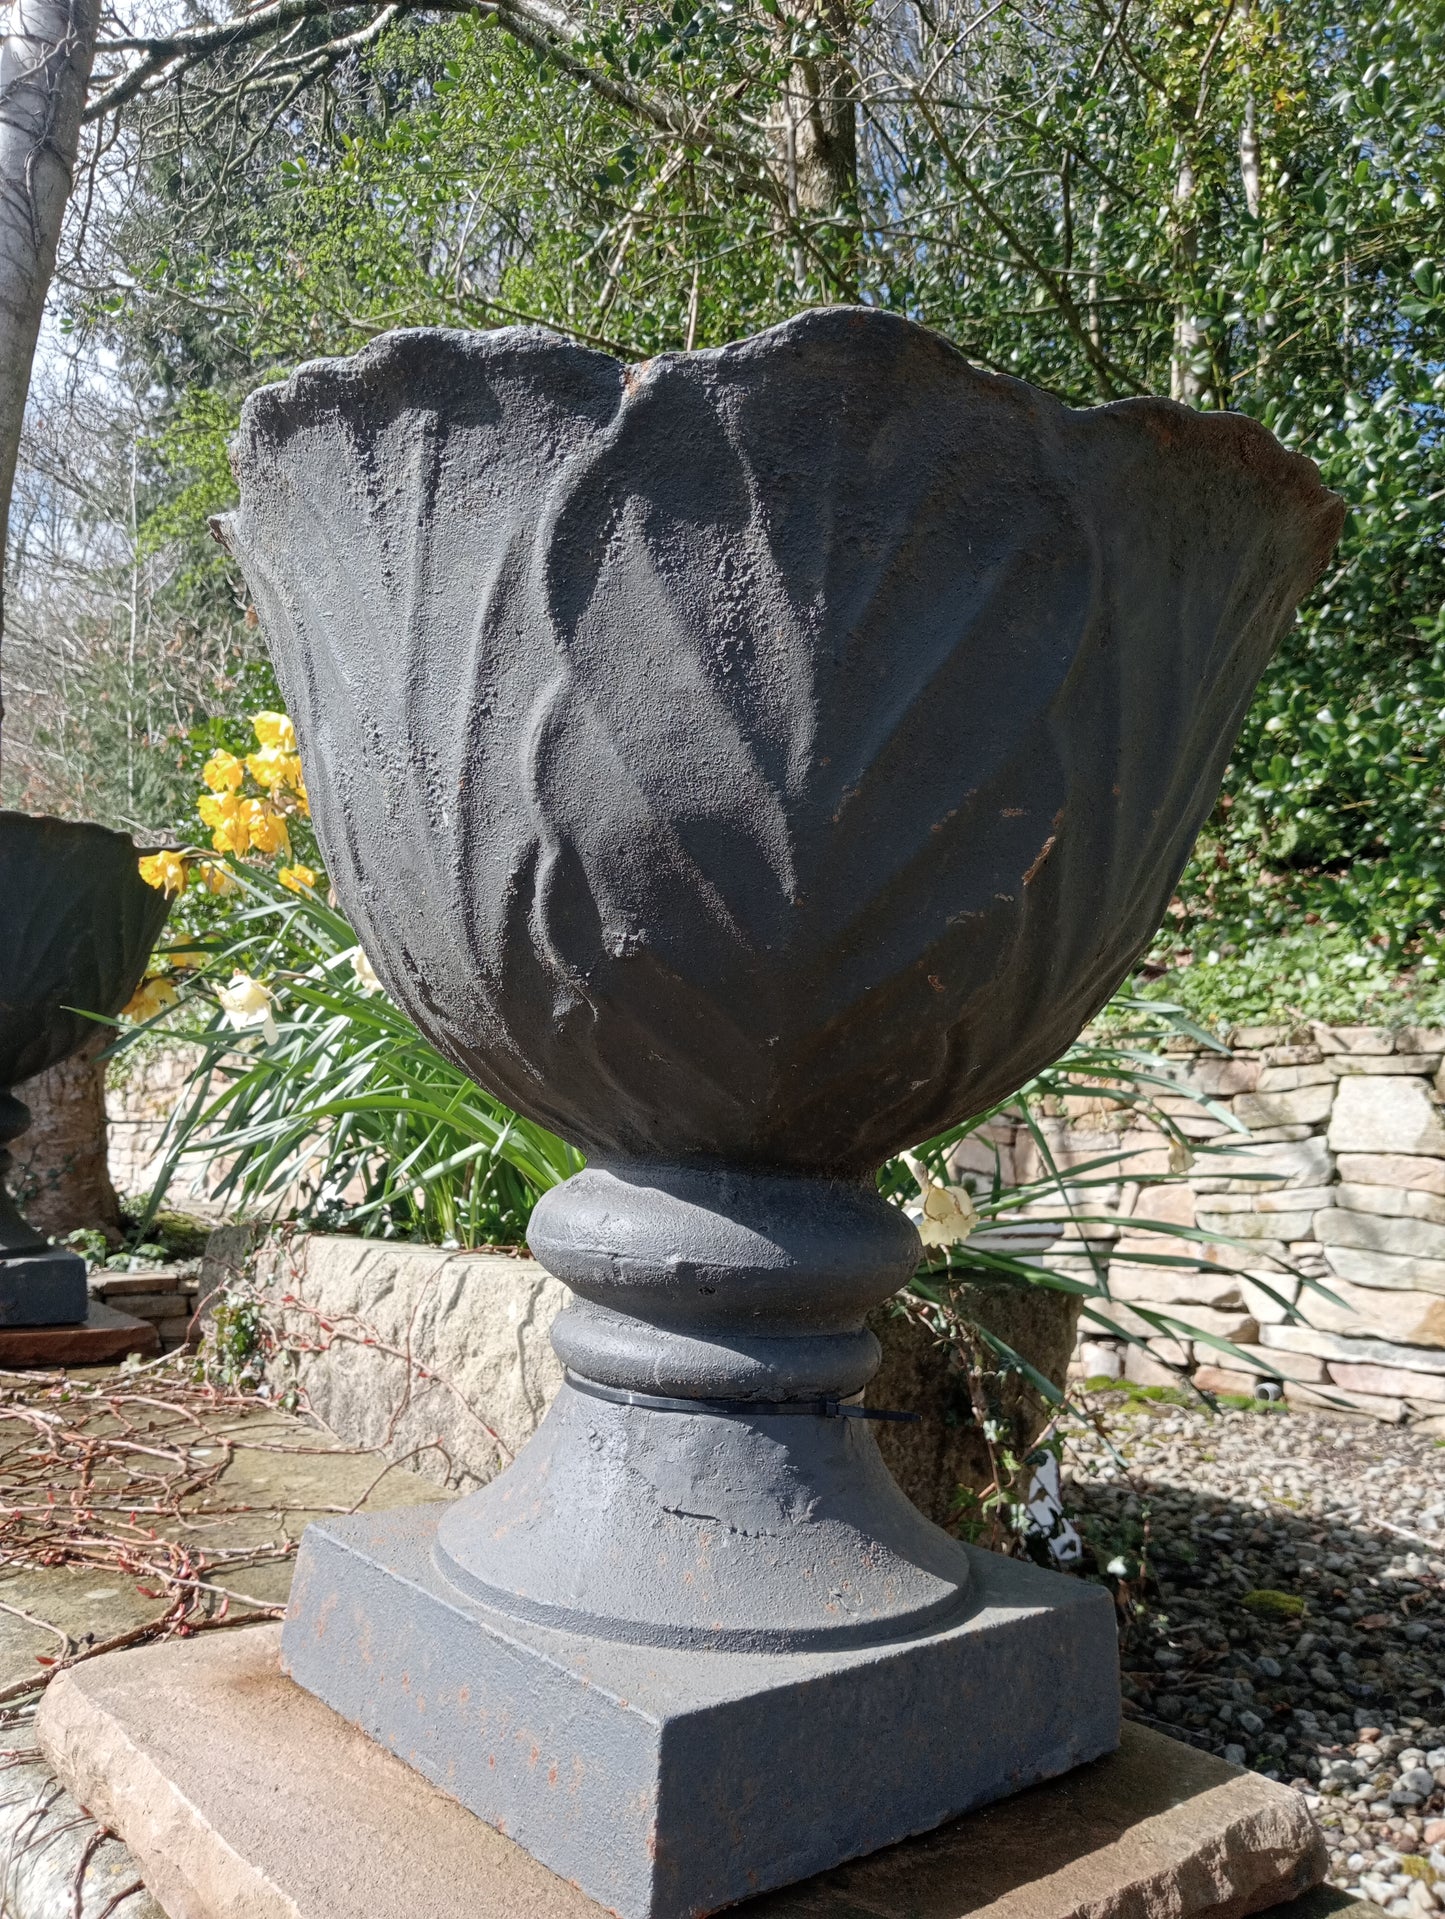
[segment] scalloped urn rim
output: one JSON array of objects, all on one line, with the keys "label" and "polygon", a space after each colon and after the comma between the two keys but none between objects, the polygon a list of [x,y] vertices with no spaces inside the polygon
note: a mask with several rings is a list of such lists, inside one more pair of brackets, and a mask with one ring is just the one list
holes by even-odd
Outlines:
[{"label": "scalloped urn rim", "polygon": [[1344,509],[1313,468],[1250,419],[1137,398],[1079,411],[1021,382],[978,371],[935,333],[874,309],[821,309],[731,346],[629,365],[532,329],[394,332],[348,360],[316,362],[248,398],[234,452],[242,503],[220,530],[249,580],[299,734],[327,868],[385,986],[448,1057],[516,1109],[609,1160],[708,1160],[850,1176],[1005,1097],[1062,1050],[1115,989],[1153,933],[1209,806],[1259,674],[1335,544]]}]

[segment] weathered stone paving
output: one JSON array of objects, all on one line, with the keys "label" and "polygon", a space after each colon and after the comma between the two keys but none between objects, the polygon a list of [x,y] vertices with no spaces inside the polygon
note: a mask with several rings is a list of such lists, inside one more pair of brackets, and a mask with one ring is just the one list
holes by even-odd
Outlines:
[{"label": "weathered stone paving", "polygon": [[1118,1585],[1128,1709],[1141,1720],[1306,1790],[1329,1839],[1333,1882],[1414,1919],[1445,1909],[1445,1445],[1431,1436],[1323,1414],[1187,1410],[1168,1403],[1120,1406],[1113,1394],[1091,1398],[1105,1434],[1071,1427],[1064,1465],[1067,1503],[1100,1565]]}]

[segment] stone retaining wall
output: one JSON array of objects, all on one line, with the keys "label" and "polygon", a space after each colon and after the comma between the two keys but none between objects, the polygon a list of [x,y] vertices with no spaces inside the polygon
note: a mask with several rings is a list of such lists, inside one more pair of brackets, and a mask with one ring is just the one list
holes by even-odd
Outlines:
[{"label": "stone retaining wall", "polygon": [[[1182,1085],[1208,1096],[1250,1129],[1248,1142],[1183,1095],[1160,1102],[1198,1150],[1187,1175],[1157,1186],[1122,1180],[1114,1206],[1118,1226],[1086,1229],[1094,1259],[1107,1269],[1117,1325],[1148,1338],[1150,1351],[1121,1346],[1084,1322],[1075,1373],[1122,1375],[1143,1384],[1177,1383],[1179,1365],[1216,1391],[1252,1391],[1253,1377],[1205,1342],[1157,1338],[1135,1307],[1157,1308],[1236,1345],[1287,1377],[1286,1397],[1297,1404],[1345,1404],[1391,1421],[1445,1421],[1445,1196],[1444,1031],[1316,1026],[1305,1041],[1268,1028],[1239,1028],[1228,1056],[1177,1045],[1168,1058]],[[1060,1123],[1058,1150],[1073,1164],[1100,1150],[1130,1149],[1127,1171],[1140,1175],[1169,1171],[1168,1148],[1157,1132],[1106,1125],[1096,1106]],[[1173,1250],[1157,1236],[1130,1228],[1143,1219],[1229,1234],[1236,1244],[1208,1247],[1203,1272],[1190,1273],[1142,1263],[1137,1255]],[[1318,1279],[1336,1298],[1327,1300],[1307,1282]],[[1082,1250],[1064,1257],[1085,1267]]]},{"label": "stone retaining wall", "polygon": [[[241,1289],[260,1303],[268,1331],[267,1385],[279,1397],[294,1386],[312,1411],[345,1443],[380,1452],[453,1489],[467,1489],[488,1480],[528,1440],[562,1380],[548,1334],[568,1291],[532,1258],[234,1225],[211,1234],[199,1282],[205,1301]],[[997,1442],[1023,1457],[1051,1414],[1047,1402],[1024,1380],[969,1382],[962,1360],[922,1319],[883,1308],[870,1321],[883,1349],[883,1364],[870,1390],[871,1403],[923,1413],[921,1423],[882,1424],[875,1435],[888,1466],[915,1504],[941,1523],[954,1516],[960,1485],[982,1492],[992,1483],[993,1463],[973,1411],[976,1386],[997,1425]],[[1075,1301],[1028,1285],[973,1288],[964,1308],[1062,1386],[1074,1335]]]}]

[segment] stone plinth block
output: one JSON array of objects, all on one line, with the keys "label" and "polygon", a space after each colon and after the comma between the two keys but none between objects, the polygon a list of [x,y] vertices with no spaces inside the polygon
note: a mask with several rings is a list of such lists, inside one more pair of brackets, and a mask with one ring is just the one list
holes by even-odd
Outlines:
[{"label": "stone plinth block", "polygon": [[[518,1919],[602,1919],[592,1901],[282,1676],[274,1627],[109,1655],[60,1675],[46,1694],[37,1729],[45,1754],[71,1792],[124,1840],[170,1919]],[[1187,1919],[1240,1919],[1314,1886],[1325,1872],[1324,1844],[1299,1795],[1171,1740],[1127,1725],[1119,1752],[912,1840],[740,1907],[737,1919]],[[899,1770],[902,1756],[868,1750],[862,1726],[842,1749],[814,1749],[807,1768],[833,1781],[842,1796],[858,1772]],[[1315,1919],[1350,1902],[1318,1893],[1289,1919]]]},{"label": "stone plinth block", "polygon": [[970,1552],[971,1604],[961,1622],[847,1650],[760,1653],[655,1647],[566,1633],[473,1605],[433,1569],[437,1511],[424,1509],[322,1522],[306,1532],[283,1640],[283,1666],[306,1689],[623,1919],[686,1919],[871,1851],[1110,1751],[1120,1737],[1117,1653],[1111,1601],[1103,1590],[981,1551]]},{"label": "stone plinth block", "polygon": [[0,1327],[28,1328],[84,1322],[88,1301],[86,1262],[77,1255],[57,1246],[0,1257]]}]

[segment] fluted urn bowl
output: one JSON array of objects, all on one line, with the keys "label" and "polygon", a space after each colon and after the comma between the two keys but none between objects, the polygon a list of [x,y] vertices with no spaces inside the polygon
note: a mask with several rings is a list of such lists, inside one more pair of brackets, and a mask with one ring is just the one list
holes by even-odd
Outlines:
[{"label": "fluted urn bowl", "polygon": [[[1250,420],[1138,399],[1079,412],[1019,382],[978,372],[935,334],[877,311],[815,311],[736,346],[628,365],[535,331],[401,332],[251,396],[235,450],[242,505],[222,531],[250,582],[300,740],[327,868],[384,984],[437,1046],[501,1099],[585,1148],[591,1165],[537,1209],[532,1246],[581,1296],[555,1337],[576,1378],[522,1462],[442,1524],[451,1573],[488,1602],[646,1638],[674,1600],[624,1591],[639,1519],[606,1466],[579,1469],[571,1422],[600,1420],[598,1393],[767,1404],[860,1391],[877,1361],[863,1313],[909,1277],[918,1242],[871,1185],[882,1159],[1003,1098],[1061,1052],[1116,988],[1157,926],[1220,779],[1259,673],[1336,541],[1343,511],[1314,470]],[[958,1595],[943,1534],[926,1545],[879,1481],[864,1535],[894,1534],[836,1619],[779,1595],[780,1632],[873,1631]],[[662,1508],[687,1510],[675,1415],[652,1480]],[[689,1617],[724,1637],[739,1624],[719,1578]],[[862,1484],[865,1425],[778,1417],[791,1431],[838,1425]],[[581,1470],[587,1497],[557,1502],[555,1485]],[[808,1506],[779,1494],[757,1526]]]},{"label": "fluted urn bowl", "polygon": [[[9,1161],[8,1145],[29,1125],[29,1112],[11,1089],[74,1054],[98,1029],[90,1014],[113,1018],[133,994],[168,912],[169,899],[140,878],[137,850],[129,837],[97,825],[5,811],[0,812],[0,1269],[8,1257],[44,1254],[48,1243],[21,1218],[3,1184]],[[0,1270],[0,1324],[35,1323],[26,1306],[27,1276]],[[82,1318],[85,1310],[84,1265],[62,1254],[81,1274],[70,1284]],[[48,1268],[34,1271],[38,1292],[52,1292]],[[54,1312],[53,1301],[33,1308],[42,1323]]]}]

